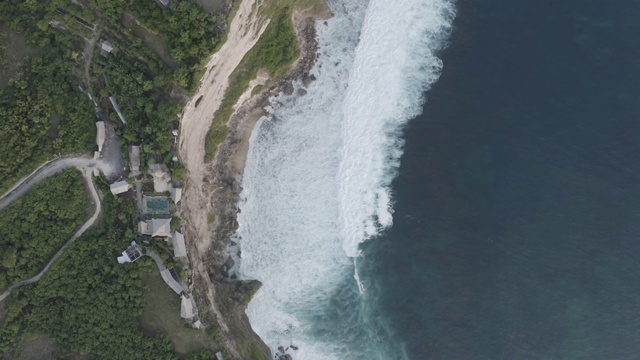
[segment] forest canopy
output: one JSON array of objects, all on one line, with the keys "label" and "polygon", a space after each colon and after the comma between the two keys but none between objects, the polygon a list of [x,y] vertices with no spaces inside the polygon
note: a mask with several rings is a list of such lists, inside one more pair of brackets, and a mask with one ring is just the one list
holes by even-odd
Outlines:
[{"label": "forest canopy", "polygon": [[3,230],[0,239],[0,289],[4,289],[10,285],[35,275],[44,267],[46,263],[86,220],[89,205],[80,174],[77,170],[71,169],[47,179],[37,185],[25,195],[0,212],[0,226]]},{"label": "forest canopy", "polygon": [[[175,155],[172,131],[178,127],[178,115],[188,94],[194,91],[203,72],[202,62],[219,46],[225,26],[223,15],[207,13],[193,0],[174,0],[167,9],[154,1],[88,0],[73,2],[69,0],[56,0],[44,2],[19,0],[0,1],[0,152],[6,154],[0,162],[0,193],[41,163],[57,154],[87,153],[95,150],[95,122],[99,112],[112,120],[116,133],[126,142],[142,143],[143,166],[148,156],[161,163]],[[110,95],[116,99],[127,121],[126,125],[120,121],[109,100]],[[111,53],[103,52],[100,43],[107,41],[115,48]]]}]

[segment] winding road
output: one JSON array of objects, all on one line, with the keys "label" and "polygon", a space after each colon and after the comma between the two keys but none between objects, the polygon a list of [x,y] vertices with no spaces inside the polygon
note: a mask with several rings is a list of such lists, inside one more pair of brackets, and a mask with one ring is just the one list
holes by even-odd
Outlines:
[{"label": "winding road", "polygon": [[8,206],[35,185],[41,181],[62,171],[75,166],[81,172],[93,201],[95,205],[95,210],[93,214],[76,232],[56,253],[39,273],[31,278],[23,280],[7,288],[0,296],[0,302],[9,296],[13,289],[25,285],[37,282],[49,269],[54,262],[59,258],[69,245],[70,245],[95,223],[102,211],[102,204],[99,196],[92,179],[93,168],[97,168],[105,174],[110,174],[111,168],[107,163],[101,160],[94,160],[87,158],[75,158],[67,157],[65,158],[59,158],[45,163],[39,167],[29,175],[19,181],[10,189],[0,197],[0,211]]}]

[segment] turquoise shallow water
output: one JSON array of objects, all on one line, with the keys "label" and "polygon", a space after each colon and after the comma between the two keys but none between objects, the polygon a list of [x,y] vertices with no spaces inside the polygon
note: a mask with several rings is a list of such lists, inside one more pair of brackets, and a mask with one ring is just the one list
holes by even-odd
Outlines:
[{"label": "turquoise shallow water", "polygon": [[640,1],[565,1],[459,0],[456,5],[458,12],[448,47],[440,54],[445,66],[441,77],[429,92],[423,114],[411,122],[404,133],[406,144],[399,175],[393,183],[394,227],[362,246],[365,255],[357,263],[366,288],[365,309],[359,309],[378,342],[403,350],[408,359],[640,359],[640,69],[637,62],[640,57]]}]

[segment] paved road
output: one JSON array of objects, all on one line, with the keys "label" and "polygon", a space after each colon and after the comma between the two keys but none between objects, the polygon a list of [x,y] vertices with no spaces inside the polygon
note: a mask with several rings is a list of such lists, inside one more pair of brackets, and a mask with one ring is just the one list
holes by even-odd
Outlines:
[{"label": "paved road", "polygon": [[36,169],[36,170],[19,181],[10,189],[0,197],[0,211],[5,208],[39,182],[47,178],[72,167],[81,168],[97,168],[105,174],[110,174],[112,171],[110,166],[102,160],[95,160],[88,158],[79,158],[63,157],[45,163]]},{"label": "paved road", "polygon": [[6,193],[0,197],[0,210],[7,206],[34,185],[40,181],[61,171],[74,166],[78,168],[82,173],[88,189],[95,205],[95,210],[93,215],[82,226],[58,251],[53,257],[39,273],[33,277],[19,282],[6,289],[0,296],[0,301],[4,300],[15,288],[25,285],[37,282],[49,269],[54,262],[59,258],[69,245],[70,245],[95,223],[102,211],[102,204],[92,179],[93,168],[97,166],[105,166],[103,162],[79,158],[62,158],[46,163],[31,174],[23,179],[15,186]]}]

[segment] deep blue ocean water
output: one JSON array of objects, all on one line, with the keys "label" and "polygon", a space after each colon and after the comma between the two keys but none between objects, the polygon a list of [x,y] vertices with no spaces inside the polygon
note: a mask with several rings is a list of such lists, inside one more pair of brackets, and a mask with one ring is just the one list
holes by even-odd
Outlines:
[{"label": "deep blue ocean water", "polygon": [[385,342],[390,335],[411,359],[640,359],[640,1],[568,0],[459,0],[449,45],[440,55],[445,65],[440,79],[428,93],[423,114],[407,126],[400,174],[393,183],[394,227],[362,246],[364,255],[358,262],[360,275],[368,286],[366,295],[376,334]]}]

